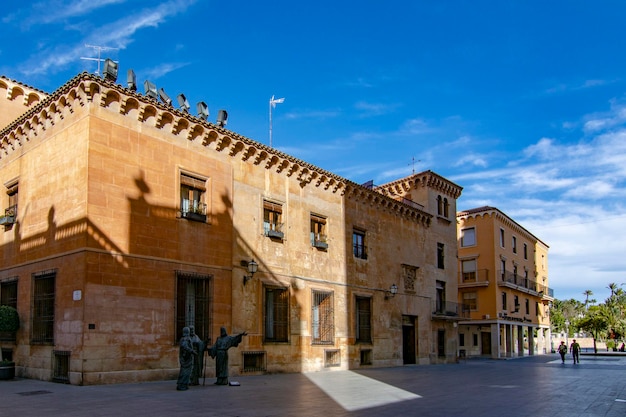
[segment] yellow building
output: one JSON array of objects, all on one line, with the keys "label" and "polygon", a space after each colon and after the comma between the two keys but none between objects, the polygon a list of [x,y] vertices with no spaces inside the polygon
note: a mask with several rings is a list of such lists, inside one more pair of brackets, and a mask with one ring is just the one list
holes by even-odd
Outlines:
[{"label": "yellow building", "polygon": [[457,213],[458,231],[459,285],[459,301],[463,306],[464,320],[459,323],[459,356],[484,356],[499,358],[550,353],[550,341],[549,303],[554,300],[552,291],[548,286],[548,246],[523,227],[495,207],[481,207]]},{"label": "yellow building", "polygon": [[[461,188],[429,170],[379,187],[363,186],[244,137],[157,98],[116,84],[115,80],[82,73],[50,95],[0,76],[0,183],[3,188],[0,237],[0,303],[16,306],[22,326],[14,336],[0,340],[2,352],[16,360],[18,376],[80,384],[95,384],[175,378],[178,371],[178,343],[184,326],[193,325],[201,339],[214,341],[222,325],[229,333],[248,332],[239,348],[230,352],[230,373],[298,372],[418,363],[456,362],[458,347],[456,325],[458,321],[455,207]],[[209,359],[207,377],[214,376],[214,363]]]}]

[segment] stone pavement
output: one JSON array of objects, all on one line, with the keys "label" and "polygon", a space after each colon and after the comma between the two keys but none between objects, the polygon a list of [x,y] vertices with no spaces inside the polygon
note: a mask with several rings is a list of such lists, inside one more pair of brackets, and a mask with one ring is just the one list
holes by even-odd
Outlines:
[{"label": "stone pavement", "polygon": [[186,392],[175,391],[175,381],[81,387],[26,379],[0,382],[0,416],[90,417],[159,416],[385,416],[471,416],[500,417],[540,416],[571,417],[587,416],[626,417],[626,356],[597,356],[583,355],[579,366],[569,362],[563,365],[556,354],[506,360],[470,359],[458,364],[361,369],[352,371],[333,371],[305,374],[286,374],[232,377],[231,381],[240,382],[241,386],[214,386],[208,379],[206,386],[192,387]]}]

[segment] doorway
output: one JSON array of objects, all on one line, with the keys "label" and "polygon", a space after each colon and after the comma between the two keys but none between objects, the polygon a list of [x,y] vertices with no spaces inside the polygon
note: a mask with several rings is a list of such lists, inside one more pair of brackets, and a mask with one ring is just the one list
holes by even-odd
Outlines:
[{"label": "doorway", "polygon": [[403,351],[403,364],[416,364],[417,341],[416,336],[416,318],[413,316],[403,316],[402,323],[402,333],[403,341],[402,339]]},{"label": "doorway", "polygon": [[481,332],[481,354],[484,355],[491,355],[491,333],[489,332]]}]

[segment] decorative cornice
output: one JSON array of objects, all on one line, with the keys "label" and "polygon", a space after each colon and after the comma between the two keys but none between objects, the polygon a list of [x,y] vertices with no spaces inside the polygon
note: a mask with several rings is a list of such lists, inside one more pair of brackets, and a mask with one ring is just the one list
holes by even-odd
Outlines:
[{"label": "decorative cornice", "polygon": [[[330,172],[183,111],[98,76],[84,72],[77,75],[10,124],[0,131],[0,160],[25,143],[32,140],[60,120],[68,116],[79,108],[90,104],[113,110],[126,117],[134,117],[140,123],[148,123],[158,129],[168,130],[173,135],[192,141],[198,141],[205,147],[211,147],[232,157],[297,179],[302,188],[310,185],[382,206],[404,216],[410,217],[426,224],[430,223],[432,216],[420,209],[396,200],[377,191],[360,185]],[[459,195],[461,188],[433,173],[429,171],[411,177],[417,182],[433,187],[445,189],[454,196]]]},{"label": "decorative cornice", "polygon": [[455,199],[459,198],[463,188],[430,170],[422,172],[381,185],[374,187],[375,190],[388,193],[392,195],[403,195],[407,193],[412,189],[420,187],[426,187],[434,189]]},{"label": "decorative cornice", "polygon": [[461,211],[456,214],[457,220],[463,220],[473,218],[493,217],[501,222],[511,230],[515,231],[521,235],[525,235],[530,240],[543,245],[547,248],[550,247],[518,223],[496,207],[486,206],[476,208]]}]

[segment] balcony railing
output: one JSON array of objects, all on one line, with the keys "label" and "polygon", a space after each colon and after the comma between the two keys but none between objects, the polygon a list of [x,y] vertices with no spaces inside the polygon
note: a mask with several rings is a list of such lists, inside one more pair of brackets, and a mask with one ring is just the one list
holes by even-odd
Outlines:
[{"label": "balcony railing", "polygon": [[314,247],[322,249],[328,249],[327,236],[326,234],[319,233],[315,233],[311,232],[311,243]]},{"label": "balcony railing", "polygon": [[433,315],[438,316],[455,317],[459,317],[462,308],[462,304],[454,302],[440,301],[433,301]]},{"label": "balcony railing", "polygon": [[13,205],[5,209],[5,213],[4,216],[0,217],[0,225],[10,225],[16,222],[15,221],[15,220],[17,212],[17,205]]},{"label": "balcony railing", "polygon": [[498,281],[500,285],[511,286],[518,287],[516,288],[530,290],[538,293],[541,289],[539,288],[542,286],[535,281],[520,275],[514,274],[514,272],[498,270]]},{"label": "balcony railing", "polygon": [[268,237],[281,240],[284,239],[283,224],[284,223],[278,223],[264,222],[264,235]]},{"label": "balcony railing", "polygon": [[206,219],[207,205],[197,200],[181,199],[181,217],[191,220],[199,221],[203,222],[207,220]]},{"label": "balcony railing", "polygon": [[481,270],[470,272],[459,272],[459,285],[463,287],[480,286],[486,286],[489,284],[488,275],[488,269],[481,269]]}]

